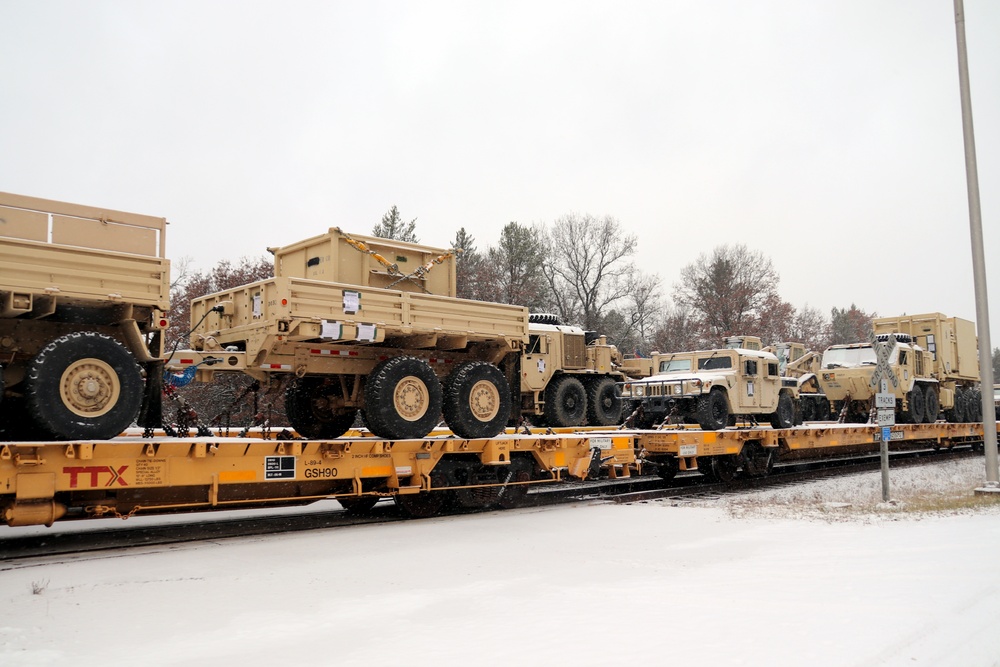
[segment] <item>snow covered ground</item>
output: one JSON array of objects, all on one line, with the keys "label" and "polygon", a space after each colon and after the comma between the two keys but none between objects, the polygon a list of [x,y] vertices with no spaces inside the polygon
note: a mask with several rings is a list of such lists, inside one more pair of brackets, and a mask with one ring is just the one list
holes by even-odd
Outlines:
[{"label": "snow covered ground", "polygon": [[893,472],[893,496],[904,501],[897,507],[882,506],[877,472],[800,486],[676,504],[663,501],[621,506],[596,502],[134,550],[0,572],[0,665],[663,665],[950,665],[966,667],[1000,665],[1000,500],[977,505],[947,499],[954,490],[966,495],[984,479],[982,458]]}]

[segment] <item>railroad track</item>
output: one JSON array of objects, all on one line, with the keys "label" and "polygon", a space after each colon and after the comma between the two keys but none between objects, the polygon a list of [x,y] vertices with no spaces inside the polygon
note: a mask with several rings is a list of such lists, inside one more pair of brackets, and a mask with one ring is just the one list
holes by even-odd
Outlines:
[{"label": "railroad track", "polygon": [[[365,514],[351,514],[339,508],[298,513],[262,514],[255,510],[247,511],[247,516],[223,518],[206,513],[191,521],[107,526],[85,530],[58,531],[18,535],[16,527],[0,538],[0,572],[46,564],[119,556],[138,549],[173,548],[180,544],[385,523],[407,520],[387,498]],[[763,478],[739,478],[729,484],[710,481],[697,472],[682,473],[668,483],[654,475],[630,478],[535,487],[521,507],[538,507],[573,502],[596,501],[626,503],[732,494],[763,488],[799,484],[827,477],[878,470],[881,464],[876,454],[845,459],[798,462],[777,466],[772,474]],[[893,468],[932,464],[977,455],[968,448],[958,448],[945,452],[926,450],[892,453],[891,464]],[[469,514],[477,510],[466,510],[454,514]]]}]

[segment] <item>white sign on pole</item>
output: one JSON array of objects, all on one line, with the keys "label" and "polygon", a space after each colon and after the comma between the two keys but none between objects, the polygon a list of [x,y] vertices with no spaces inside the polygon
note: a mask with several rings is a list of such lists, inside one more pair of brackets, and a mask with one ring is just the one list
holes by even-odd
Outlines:
[{"label": "white sign on pole", "polygon": [[881,427],[886,427],[895,425],[895,410],[891,409],[879,408],[877,411],[877,424]]},{"label": "white sign on pole", "polygon": [[894,409],[896,400],[895,395],[887,392],[880,392],[875,394],[875,407],[881,409]]}]

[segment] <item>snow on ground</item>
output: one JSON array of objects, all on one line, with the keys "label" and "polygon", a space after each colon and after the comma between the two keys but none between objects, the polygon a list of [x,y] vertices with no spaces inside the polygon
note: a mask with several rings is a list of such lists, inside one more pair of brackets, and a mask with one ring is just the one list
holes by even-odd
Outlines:
[{"label": "snow on ground", "polygon": [[63,563],[40,561],[35,566],[0,572],[0,664],[7,665],[378,665],[832,665],[950,665],[966,667],[1000,665],[1000,569],[995,564],[1000,546],[1000,506],[938,501],[956,489],[965,494],[984,480],[982,459],[892,472],[897,507],[882,506],[877,472],[789,488],[674,504],[663,501],[621,506],[596,502],[163,547],[150,547]]}]

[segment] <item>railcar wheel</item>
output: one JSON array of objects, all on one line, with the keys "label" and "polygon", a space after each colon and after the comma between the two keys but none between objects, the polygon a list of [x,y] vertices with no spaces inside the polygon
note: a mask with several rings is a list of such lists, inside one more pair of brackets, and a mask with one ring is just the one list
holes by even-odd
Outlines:
[{"label": "railcar wheel", "polygon": [[295,378],[288,386],[285,393],[286,414],[290,424],[298,434],[308,439],[324,439],[341,437],[353,425],[357,412],[355,408],[331,408],[328,396],[331,388],[325,378],[309,377]]},{"label": "railcar wheel", "polygon": [[656,472],[664,481],[672,481],[679,471],[679,461],[674,457],[661,459],[656,461]]},{"label": "railcar wheel", "polygon": [[773,448],[766,448],[756,441],[747,441],[744,445],[740,456],[741,457],[744,471],[751,477],[766,477],[772,470],[774,465],[775,451]]},{"label": "railcar wheel", "polygon": [[380,499],[378,496],[358,496],[354,497],[336,498],[347,513],[351,514],[363,514],[371,511]]},{"label": "railcar wheel", "polygon": [[565,427],[582,425],[586,414],[586,393],[582,383],[577,378],[567,375],[563,375],[550,383],[545,392],[545,405],[544,410],[546,421],[550,426]]},{"label": "railcar wheel", "polygon": [[727,398],[722,391],[713,390],[707,394],[699,397],[697,405],[697,417],[699,425],[705,430],[721,430],[727,426],[729,419],[729,410]]},{"label": "railcar wheel", "polygon": [[710,465],[712,472],[712,479],[728,484],[733,482],[736,476],[739,466],[739,461],[737,455],[719,455],[710,457]]},{"label": "railcar wheel", "polygon": [[27,408],[37,427],[50,436],[60,439],[109,439],[118,435],[134,421],[140,408],[143,382],[139,367],[129,352],[113,338],[94,332],[77,332],[54,340],[37,354],[28,366],[26,400]]},{"label": "railcar wheel", "polygon": [[469,361],[458,365],[446,379],[443,395],[443,411],[446,423],[455,434],[463,438],[482,438],[491,437],[503,431],[512,411],[512,400],[509,386],[503,374],[496,366],[482,361]]},{"label": "railcar wheel", "polygon": [[506,485],[500,489],[496,505],[503,509],[511,509],[520,505],[528,495],[529,487],[528,483],[531,479],[531,471],[532,463],[521,458],[512,458],[510,466],[506,473],[502,469],[500,481]]},{"label": "railcar wheel", "polygon": [[907,421],[914,424],[918,424],[922,422],[924,418],[925,407],[924,392],[920,385],[915,385],[913,389],[907,393],[907,400],[908,406],[905,412],[905,416]]},{"label": "railcar wheel", "polygon": [[394,495],[395,503],[406,516],[412,518],[428,518],[441,513],[447,503],[447,491],[434,491],[428,492],[422,491],[416,494]]},{"label": "railcar wheel", "polygon": [[368,377],[364,388],[365,416],[369,428],[376,436],[387,439],[412,439],[425,437],[437,423],[442,411],[442,391],[441,384],[428,364],[420,359],[408,355],[386,359],[374,367]]},{"label": "railcar wheel", "polygon": [[925,411],[924,420],[929,423],[935,423],[939,416],[940,406],[939,399],[935,385],[927,385],[925,388]]},{"label": "railcar wheel", "polygon": [[603,426],[617,425],[621,420],[623,405],[620,389],[612,378],[607,377],[593,379],[587,383],[587,413],[588,425]]},{"label": "railcar wheel", "polygon": [[789,394],[785,393],[779,395],[779,397],[775,412],[770,415],[770,422],[773,428],[780,429],[791,428],[794,424],[794,416],[795,408],[793,400]]}]

